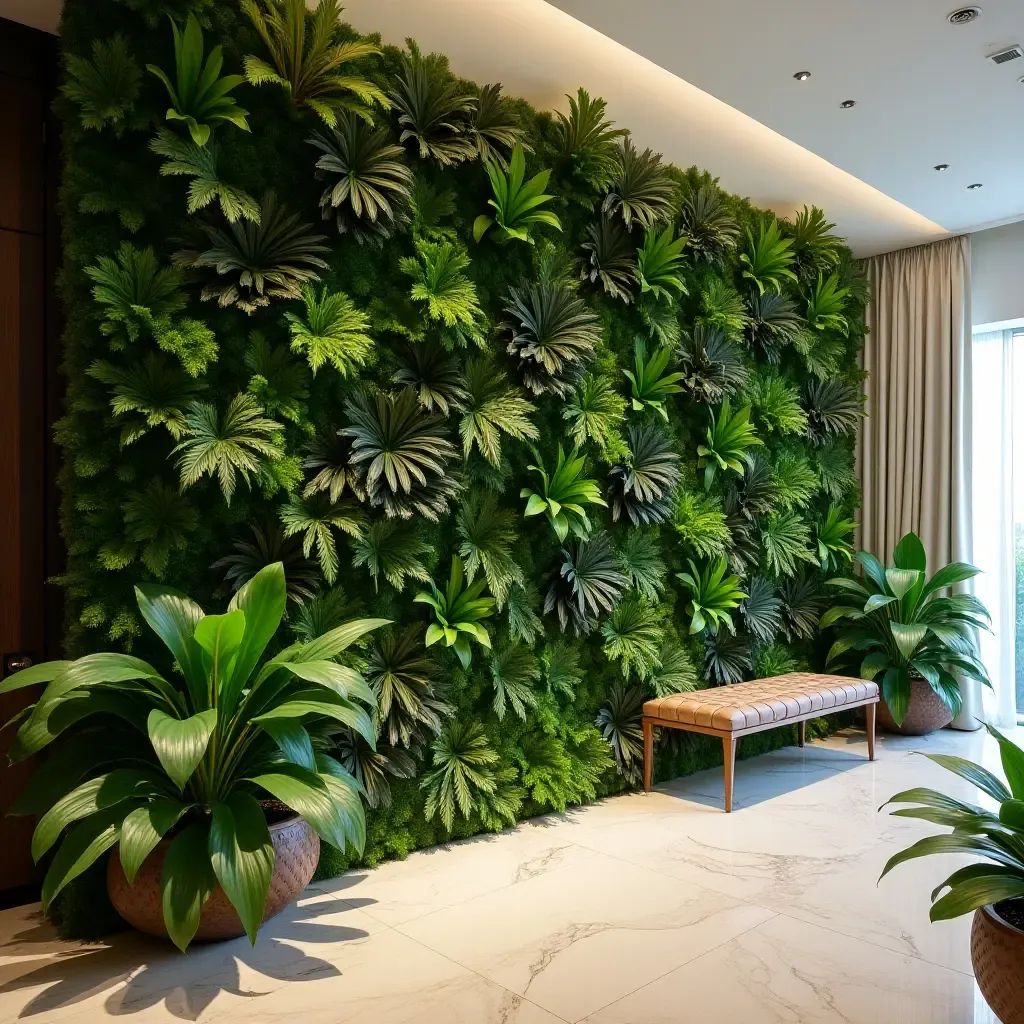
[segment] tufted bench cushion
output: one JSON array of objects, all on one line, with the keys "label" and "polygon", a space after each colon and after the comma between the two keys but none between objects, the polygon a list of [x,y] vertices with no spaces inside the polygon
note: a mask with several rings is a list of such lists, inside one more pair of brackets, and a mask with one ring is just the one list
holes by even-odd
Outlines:
[{"label": "tufted bench cushion", "polygon": [[846,677],[807,673],[791,673],[786,675],[662,697],[645,702],[643,710],[645,749],[645,790],[650,791],[653,763],[653,729],[659,726],[719,736],[723,739],[726,771],[726,811],[732,810],[732,781],[736,741],[739,736],[792,723],[799,723],[800,746],[804,744],[805,720],[844,709],[863,706],[867,708],[869,757],[874,760],[874,720],[879,691],[875,682]]}]

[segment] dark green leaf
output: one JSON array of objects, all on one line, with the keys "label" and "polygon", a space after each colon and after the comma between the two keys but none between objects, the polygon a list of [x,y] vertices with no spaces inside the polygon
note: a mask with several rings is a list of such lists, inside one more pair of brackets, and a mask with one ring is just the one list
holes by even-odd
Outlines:
[{"label": "dark green leaf", "polygon": [[203,609],[180,592],[152,584],[144,584],[135,587],[136,599],[142,616],[171,652],[182,671],[192,699],[193,708],[203,706],[206,689],[206,673],[203,665],[201,649],[194,639],[194,631],[203,614]]},{"label": "dark green leaf", "polygon": [[99,812],[81,822],[69,832],[62,842],[49,867],[42,886],[41,899],[44,913],[56,895],[71,881],[84,871],[118,841],[120,824],[127,812],[134,808],[128,801],[123,802]]},{"label": "dark green leaf", "polygon": [[163,864],[161,885],[164,922],[172,942],[184,952],[197,931],[203,907],[214,890],[216,879],[210,860],[209,845],[210,823],[206,820],[189,825],[172,840]]},{"label": "dark green leaf", "polygon": [[170,799],[159,799],[149,801],[126,815],[121,827],[119,850],[122,867],[129,883],[134,884],[136,876],[143,863],[164,836],[193,805]]},{"label": "dark green leaf", "polygon": [[284,757],[289,761],[312,771],[316,769],[314,753],[308,732],[302,724],[295,719],[283,718],[262,719],[259,724],[275,741]]},{"label": "dark green leaf", "polygon": [[147,722],[148,732],[153,748],[165,771],[178,788],[182,790],[204,756],[211,736],[217,724],[218,713],[216,709],[204,711],[184,720],[178,720],[155,708],[150,714]]}]

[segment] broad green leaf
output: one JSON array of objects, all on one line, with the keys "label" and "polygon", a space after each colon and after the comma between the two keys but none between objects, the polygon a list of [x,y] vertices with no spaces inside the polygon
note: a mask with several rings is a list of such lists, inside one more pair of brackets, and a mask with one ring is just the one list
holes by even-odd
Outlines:
[{"label": "broad green leaf", "polygon": [[900,599],[906,596],[918,582],[921,576],[917,570],[911,569],[890,568],[886,570],[886,579],[893,594]]},{"label": "broad green leaf", "polygon": [[133,795],[150,795],[158,792],[151,776],[137,769],[122,768],[89,780],[76,788],[56,802],[39,821],[33,834],[31,850],[33,858],[37,862],[53,845],[67,826],[102,810],[110,808]]},{"label": "broad green leaf", "polygon": [[882,695],[896,724],[900,726],[906,715],[910,700],[911,688],[909,675],[905,669],[893,667],[886,671],[882,682]]},{"label": "broad green leaf", "polygon": [[923,787],[918,787],[898,793],[889,799],[885,804],[881,805],[880,810],[893,803],[915,803],[947,810],[958,810],[970,815],[979,815],[983,813],[980,807],[964,803],[932,789]]},{"label": "broad green leaf", "polygon": [[195,640],[210,658],[211,670],[218,681],[218,692],[230,678],[231,659],[240,646],[246,627],[245,613],[237,609],[222,615],[208,615],[201,620],[195,630]]},{"label": "broad green leaf", "polygon": [[1020,871],[1016,869],[994,865],[986,862],[980,862],[956,870],[943,882],[932,890],[930,898],[933,903],[945,889],[953,887],[961,882],[985,875],[1008,875],[1014,877],[1020,877]]},{"label": "broad green leaf", "polygon": [[168,934],[174,944],[184,952],[197,931],[203,907],[215,888],[216,880],[211,863],[209,849],[210,823],[205,820],[189,825],[172,840],[163,864],[161,884],[163,915]]},{"label": "broad green leaf", "polygon": [[229,605],[229,611],[240,610],[244,615],[245,630],[235,657],[230,684],[225,694],[224,711],[229,714],[271,640],[279,627],[284,614],[286,602],[286,581],[282,563],[276,562],[263,568],[236,593]]},{"label": "broad green leaf", "polygon": [[69,661],[51,661],[25,668],[11,674],[0,683],[0,696],[27,687],[50,682],[73,664]]},{"label": "broad green leaf", "polygon": [[353,669],[331,661],[295,661],[284,666],[285,670],[304,680],[323,686],[343,697],[357,699],[369,705],[376,706],[376,698],[361,675]]},{"label": "broad green leaf", "polygon": [[961,562],[953,562],[939,569],[925,586],[923,592],[924,596],[934,593],[970,579],[978,575],[982,571],[969,564]]},{"label": "broad green leaf", "polygon": [[982,767],[962,758],[953,755],[939,754],[923,754],[935,763],[959,776],[977,787],[1000,803],[1013,798],[1013,795],[999,779]]},{"label": "broad green leaf", "polygon": [[874,594],[869,597],[864,606],[863,610],[866,615],[882,607],[887,606],[896,602],[898,598],[885,594]]},{"label": "broad green leaf", "polygon": [[990,725],[986,725],[987,730],[997,741],[999,745],[1002,766],[1013,797],[1019,801],[1024,800],[1024,751],[1001,733],[998,729]]},{"label": "broad green leaf", "polygon": [[345,824],[344,815],[321,776],[295,765],[276,765],[273,772],[264,773],[249,780],[264,789],[304,818],[323,840],[343,853],[349,837]]},{"label": "broad green leaf", "polygon": [[116,683],[137,680],[159,680],[167,685],[155,668],[145,662],[128,655],[116,653],[100,653],[86,656],[75,661],[49,683],[41,696],[34,713],[40,713],[64,696],[79,688],[84,688],[106,683]]},{"label": "broad green leaf", "polygon": [[360,785],[337,761],[325,754],[317,754],[317,768],[321,779],[327,788],[341,817],[348,841],[361,856],[365,845],[366,831],[365,814],[361,797],[363,791]]},{"label": "broad green leaf", "polygon": [[927,626],[920,624],[904,624],[890,619],[890,629],[897,646],[904,658],[909,659],[913,656],[914,652],[924,639],[927,633]]},{"label": "broad green leaf", "polygon": [[136,600],[142,616],[171,652],[180,668],[185,679],[194,707],[203,706],[207,685],[201,650],[194,638],[195,627],[205,614],[200,606],[178,591],[152,584],[143,584],[135,587]]},{"label": "broad green leaf", "polygon": [[374,748],[376,744],[376,731],[367,711],[339,698],[337,702],[324,700],[300,699],[287,701],[252,719],[259,724],[276,719],[292,719],[313,715],[334,719],[355,730]]},{"label": "broad green leaf", "polygon": [[135,806],[126,800],[118,804],[95,814],[77,824],[65,837],[51,862],[42,885],[41,899],[44,912],[48,909],[54,897],[71,881],[76,878],[118,841],[121,820]]},{"label": "broad green leaf", "polygon": [[920,840],[908,848],[896,854],[888,860],[879,879],[881,879],[897,866],[910,860],[932,855],[953,853],[976,854],[989,858],[997,863],[1012,867],[1018,866],[1012,857],[989,839],[977,836],[963,835],[956,832],[949,834],[930,836]]},{"label": "broad green leaf", "polygon": [[1005,802],[1000,806],[999,819],[1001,823],[1020,832],[1024,837],[1024,800],[1016,799]]},{"label": "broad green leaf", "polygon": [[393,620],[370,618],[350,621],[298,647],[290,661],[297,662],[305,662],[329,660],[341,653],[362,636],[371,631],[390,624]]},{"label": "broad green leaf", "polygon": [[261,728],[273,738],[284,757],[289,761],[311,770],[316,768],[314,753],[308,732],[301,723],[294,719],[272,718],[258,722]]},{"label": "broad green leaf", "polygon": [[922,573],[926,572],[927,567],[926,554],[920,538],[911,531],[903,537],[897,544],[894,550],[894,564],[899,569],[913,570]]},{"label": "broad green leaf", "polygon": [[154,750],[164,769],[180,791],[194,772],[206,752],[210,737],[216,727],[218,715],[217,709],[209,709],[184,720],[176,719],[159,710],[154,710],[150,713],[147,724],[149,736]]},{"label": "broad green leaf", "polygon": [[148,802],[132,811],[125,817],[121,827],[119,853],[123,870],[129,883],[133,884],[141,866],[163,837],[193,805],[172,799],[157,799]]},{"label": "broad green leaf", "polygon": [[879,672],[888,669],[891,665],[891,660],[889,656],[885,651],[880,652],[873,652],[867,655],[863,660],[860,667],[860,678],[867,680],[874,680]]},{"label": "broad green leaf", "polygon": [[42,815],[58,800],[77,786],[81,780],[108,761],[118,761],[130,751],[123,749],[114,751],[98,740],[94,733],[86,733],[71,738],[63,742],[35,767],[31,777],[8,810],[9,815]]},{"label": "broad green leaf", "polygon": [[934,903],[930,911],[930,921],[948,920],[974,911],[984,906],[1008,900],[1024,897],[1024,873],[1016,876],[1000,873],[993,873],[986,875],[980,875],[959,883],[945,896]]},{"label": "broad green leaf", "polygon": [[247,793],[237,790],[224,801],[214,802],[209,837],[209,857],[216,877],[242,922],[250,941],[254,945],[264,913],[274,867],[274,849],[263,811],[256,799]]}]

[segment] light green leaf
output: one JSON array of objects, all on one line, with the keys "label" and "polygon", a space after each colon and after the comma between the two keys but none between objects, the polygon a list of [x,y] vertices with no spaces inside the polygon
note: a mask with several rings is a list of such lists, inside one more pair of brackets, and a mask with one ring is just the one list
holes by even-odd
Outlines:
[{"label": "light green leaf", "polygon": [[337,805],[331,791],[321,776],[295,765],[277,765],[275,770],[252,778],[252,782],[266,790],[274,797],[293,809],[309,823],[325,842],[344,853],[346,842],[350,839],[341,807]]},{"label": "light green leaf", "polygon": [[309,734],[303,725],[295,719],[278,718],[259,721],[259,726],[272,737],[287,760],[310,770],[315,770],[315,758]]},{"label": "light green leaf", "polygon": [[224,713],[232,712],[237,699],[278,628],[283,617],[287,598],[287,587],[282,563],[277,562],[263,568],[236,593],[229,605],[229,613],[238,610],[243,613],[245,629],[235,657],[230,686],[224,697]]},{"label": "light green leaf", "polygon": [[217,709],[209,709],[184,720],[176,719],[155,708],[150,714],[147,723],[149,736],[154,750],[164,769],[180,791],[194,772],[206,752],[210,737],[216,727],[218,716]]},{"label": "light green leaf", "polygon": [[178,591],[151,584],[135,586],[136,600],[142,616],[171,652],[184,675],[194,707],[202,706],[206,689],[206,676],[201,650],[194,638],[195,629],[204,614],[200,606]]},{"label": "light green leaf", "polygon": [[180,819],[190,809],[195,805],[171,799],[160,799],[150,801],[132,811],[125,817],[121,827],[119,853],[123,870],[129,883],[133,884],[141,866],[163,837]]}]

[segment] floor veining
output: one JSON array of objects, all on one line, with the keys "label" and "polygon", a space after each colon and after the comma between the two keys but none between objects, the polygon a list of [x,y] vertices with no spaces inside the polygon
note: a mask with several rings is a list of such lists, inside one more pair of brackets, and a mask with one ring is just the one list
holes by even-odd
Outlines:
[{"label": "floor veining", "polygon": [[264,926],[253,949],[245,939],[193,948],[186,957],[155,940],[126,931],[94,945],[60,941],[35,905],[0,912],[0,1021],[82,1024],[122,1017],[126,1024],[189,1020],[207,1024],[491,1024],[671,1024],[997,1024],[974,985],[969,955],[969,919],[930,925],[927,894],[959,864],[947,859],[904,866],[877,884],[882,867],[892,854],[935,828],[878,810],[897,791],[926,785],[974,799],[970,788],[916,751],[955,753],[998,769],[998,748],[984,735],[946,731],[921,739],[883,737],[876,762],[867,762],[864,734],[852,729],[802,749],[788,748],[738,764],[734,814],[721,811],[721,768],[667,783],[648,796],[632,794],[524,823],[514,830],[422,851],[407,859],[311,885],[295,905]]}]

